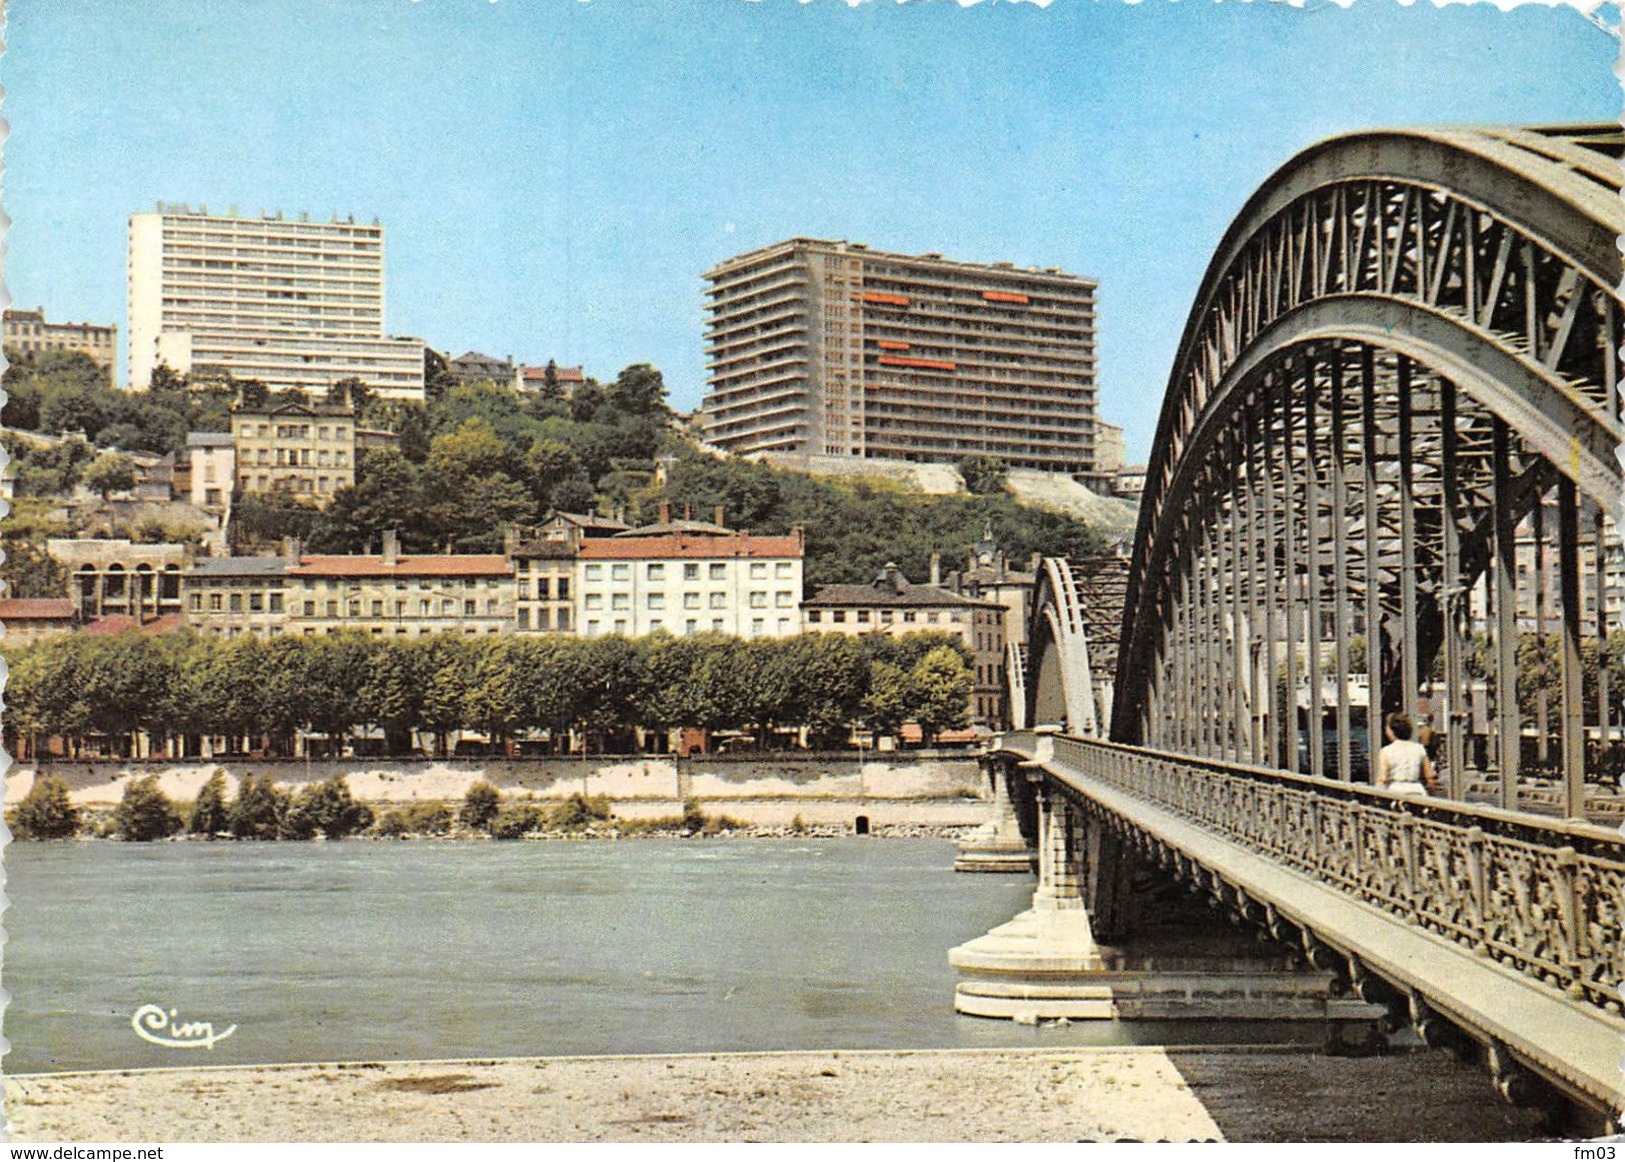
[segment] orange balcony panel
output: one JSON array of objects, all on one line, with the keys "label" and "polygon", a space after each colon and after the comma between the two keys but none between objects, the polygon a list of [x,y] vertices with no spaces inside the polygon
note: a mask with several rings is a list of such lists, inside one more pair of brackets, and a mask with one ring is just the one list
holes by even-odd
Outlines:
[{"label": "orange balcony panel", "polygon": [[910,299],[906,296],[876,292],[864,292],[861,299],[865,302],[906,307],[910,305]]},{"label": "orange balcony panel", "polygon": [[945,361],[887,355],[880,357],[879,362],[884,365],[947,371],[955,371],[957,367],[956,363]]},{"label": "orange balcony panel", "polygon": [[992,302],[1026,305],[1030,303],[1029,295],[1014,292],[984,291],[981,296],[987,301]]},{"label": "orange balcony panel", "polygon": [[879,340],[878,345],[882,350],[903,351],[910,350],[910,343],[887,340]]}]

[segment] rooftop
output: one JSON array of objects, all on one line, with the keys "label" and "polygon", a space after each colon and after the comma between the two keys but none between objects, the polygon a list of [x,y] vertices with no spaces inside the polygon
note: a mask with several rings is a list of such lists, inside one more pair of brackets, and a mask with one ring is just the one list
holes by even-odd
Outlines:
[{"label": "rooftop", "polygon": [[321,555],[300,557],[298,565],[289,565],[286,572],[291,576],[374,577],[446,577],[509,576],[510,572],[507,556],[500,554],[455,554],[451,555],[400,555],[393,564],[387,564],[381,555]]},{"label": "rooftop", "polygon": [[730,532],[724,535],[699,535],[678,532],[652,536],[621,536],[583,541],[578,553],[583,560],[631,560],[757,558],[801,558],[804,554],[804,539],[800,535],[762,536]]},{"label": "rooftop", "polygon": [[290,564],[289,559],[277,557],[233,556],[229,557],[201,557],[194,560],[189,573],[194,576],[212,577],[281,576],[285,574]]},{"label": "rooftop", "polygon": [[74,614],[72,601],[68,599],[46,598],[10,598],[0,600],[0,621],[71,620]]},{"label": "rooftop", "polygon": [[233,435],[228,432],[192,432],[187,435],[187,447],[231,447],[233,443]]},{"label": "rooftop", "polygon": [[803,603],[805,607],[945,607],[987,609],[1004,609],[996,603],[963,596],[935,586],[913,584],[905,578],[895,565],[888,564],[870,584],[834,584],[820,587],[814,596]]}]

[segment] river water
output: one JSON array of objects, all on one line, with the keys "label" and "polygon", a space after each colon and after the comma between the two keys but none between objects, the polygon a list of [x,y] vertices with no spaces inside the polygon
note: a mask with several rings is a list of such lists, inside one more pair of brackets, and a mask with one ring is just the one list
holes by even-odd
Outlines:
[{"label": "river water", "polygon": [[[858,839],[758,841],[736,840],[465,843],[451,842],[15,844],[8,848],[3,983],[8,992],[6,1072],[312,1061],[766,1050],[1108,1044],[1202,1038],[1201,1030],[1107,1023],[1038,1030],[954,1015],[948,949],[1010,918],[1031,900],[1030,878],[954,874],[952,844],[940,840]],[[145,1004],[233,1033],[208,1048],[165,1048],[137,1037],[131,1018]]]}]

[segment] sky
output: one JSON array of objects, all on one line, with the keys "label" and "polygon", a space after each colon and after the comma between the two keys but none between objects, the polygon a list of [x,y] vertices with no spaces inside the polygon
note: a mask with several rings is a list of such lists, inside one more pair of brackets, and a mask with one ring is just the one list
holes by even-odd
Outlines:
[{"label": "sky", "polygon": [[471,349],[528,363],[582,364],[601,380],[638,361],[661,368],[675,408],[692,409],[704,394],[704,271],[725,258],[796,235],[850,240],[886,250],[1063,269],[1098,280],[1101,415],[1125,428],[1130,460],[1145,460],[1185,317],[1213,248],[1250,193],[1296,152],[1329,135],[1374,126],[1619,120],[1618,41],[1570,8],[1326,3],[1079,0],[961,5],[942,0],[187,0],[11,0],[0,77],[10,134],[4,145],[5,277],[15,305],[45,308],[48,319],[118,323],[124,337],[127,217],[162,202],[381,220],[386,230],[386,328],[455,355]]}]

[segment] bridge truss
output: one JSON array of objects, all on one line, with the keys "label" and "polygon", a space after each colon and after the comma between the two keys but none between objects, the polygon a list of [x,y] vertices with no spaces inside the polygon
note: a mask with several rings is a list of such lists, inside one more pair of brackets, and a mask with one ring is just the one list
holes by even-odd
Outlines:
[{"label": "bridge truss", "polygon": [[1381,713],[1403,709],[1444,736],[1438,759],[1454,798],[1487,787],[1506,808],[1533,805],[1528,774],[1551,774],[1561,814],[1584,815],[1586,775],[1620,739],[1619,681],[1610,688],[1610,618],[1618,618],[1624,572],[1613,518],[1621,493],[1618,363],[1621,329],[1620,127],[1373,132],[1335,139],[1296,157],[1248,202],[1210,264],[1179,349],[1148,470],[1118,659],[1112,737],[1184,754],[1355,780],[1380,745]]}]

